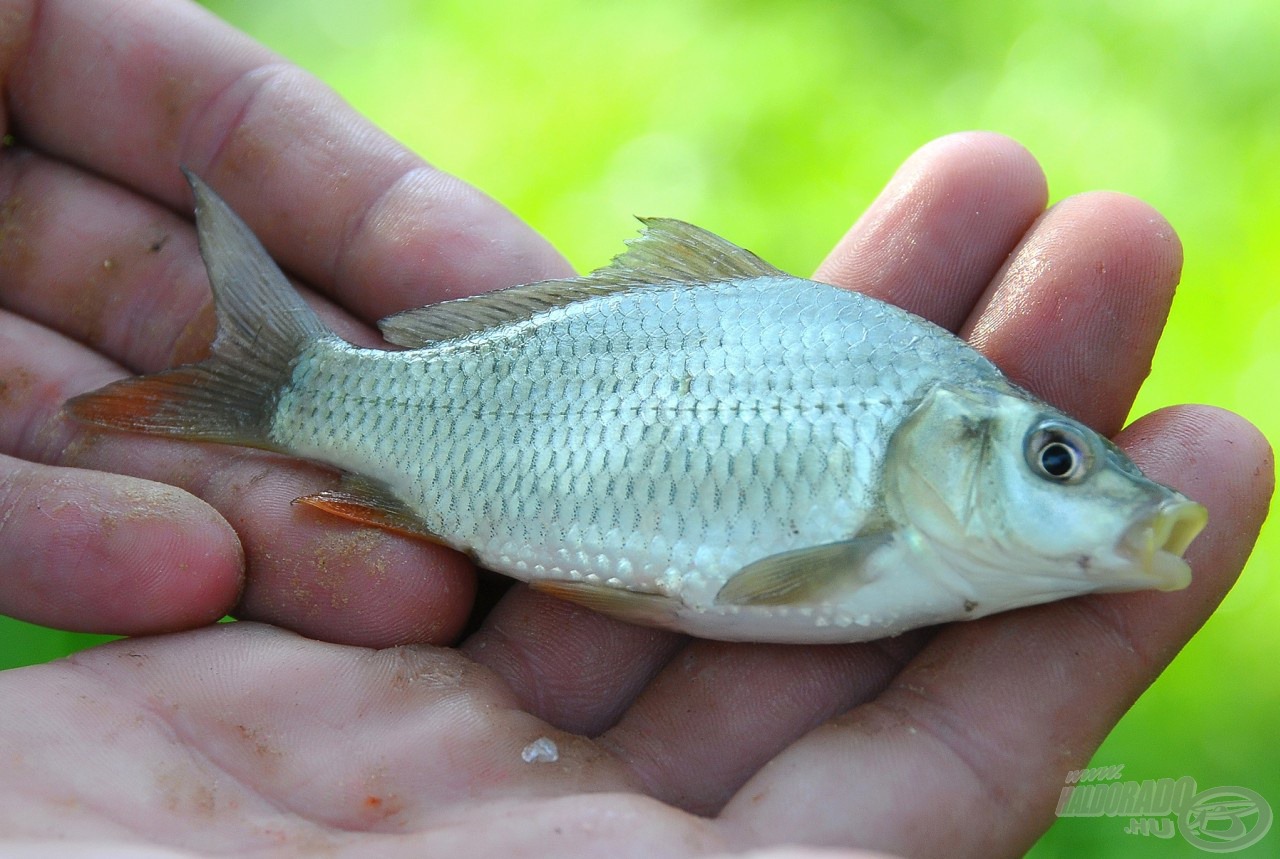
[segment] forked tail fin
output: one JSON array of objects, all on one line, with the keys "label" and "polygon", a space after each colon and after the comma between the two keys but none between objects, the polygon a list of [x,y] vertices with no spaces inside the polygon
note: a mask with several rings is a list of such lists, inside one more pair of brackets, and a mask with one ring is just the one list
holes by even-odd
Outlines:
[{"label": "forked tail fin", "polygon": [[201,179],[183,169],[194,193],[198,242],[212,288],[219,329],[209,359],[145,377],[126,379],[71,400],[67,406],[77,418],[102,426],[155,434],[273,449],[269,433],[279,395],[290,379],[296,359],[311,342],[333,336],[295,291],[248,227]]}]

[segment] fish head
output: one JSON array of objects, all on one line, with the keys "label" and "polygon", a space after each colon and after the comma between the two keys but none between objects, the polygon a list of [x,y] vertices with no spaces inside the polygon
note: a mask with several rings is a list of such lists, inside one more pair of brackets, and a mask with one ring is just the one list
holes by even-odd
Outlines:
[{"label": "fish head", "polygon": [[1088,592],[1184,588],[1190,583],[1191,569],[1181,555],[1207,522],[1206,509],[1173,489],[1150,480],[1116,445],[1084,425],[1015,388],[970,390],[942,385],[929,394],[894,434],[885,460],[886,506],[892,519],[907,526],[928,556],[963,577],[983,602],[982,614]]}]

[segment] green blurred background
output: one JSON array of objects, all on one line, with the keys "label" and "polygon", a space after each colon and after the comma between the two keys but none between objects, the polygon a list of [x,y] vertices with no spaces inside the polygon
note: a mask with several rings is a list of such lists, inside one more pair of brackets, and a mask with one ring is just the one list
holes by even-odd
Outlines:
[{"label": "green blurred background", "polygon": [[[207,0],[204,5],[330,83],[365,114],[437,165],[490,192],[548,237],[582,270],[605,262],[635,230],[632,214],[666,214],[707,225],[789,270],[808,273],[909,152],[937,135],[982,127],[1014,135],[1041,158],[1055,199],[1094,188],[1114,188],[1149,200],[1173,222],[1185,245],[1186,267],[1173,315],[1135,413],[1184,400],[1211,403],[1241,412],[1274,439],[1280,438],[1280,297],[1276,294],[1280,216],[1280,7],[1271,0],[1226,3],[1203,0],[928,2],[786,2],[549,0],[543,2],[258,0]],[[1279,688],[1273,667],[1280,644],[1280,584],[1272,577],[1280,542],[1271,526],[1241,580],[1219,611],[1115,730],[1094,759],[1096,765],[1124,764],[1127,779],[1194,776],[1202,788],[1235,784],[1258,790],[1280,814]],[[1122,819],[1062,819],[1038,844],[1031,856],[1203,856],[1178,836],[1169,842],[1124,835]],[[99,639],[43,630],[0,618],[0,668],[49,659]],[[1259,849],[1277,850],[1275,831]]]}]

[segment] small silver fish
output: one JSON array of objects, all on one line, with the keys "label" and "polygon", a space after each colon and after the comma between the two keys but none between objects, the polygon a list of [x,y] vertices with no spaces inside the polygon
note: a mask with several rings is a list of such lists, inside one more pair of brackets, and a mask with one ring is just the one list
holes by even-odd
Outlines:
[{"label": "small silver fish", "polygon": [[197,177],[187,174],[195,193],[198,234],[221,326],[210,359],[115,385],[72,401],[73,413],[98,425],[199,440],[260,447],[328,463],[346,472],[341,488],[299,500],[343,516],[415,534],[468,552],[482,565],[607,614],[710,638],[786,642],[851,642],[1095,591],[1183,588],[1191,577],[1182,553],[1208,520],[1204,507],[1149,479],[1111,442],[1007,381],[993,364],[950,333],[901,309],[851,291],[793,277],[706,231],[678,221],[653,218],[612,264],[585,277],[531,284],[400,313],[382,322],[384,337],[408,351],[355,348],[327,330],[294,291],[246,225]]}]

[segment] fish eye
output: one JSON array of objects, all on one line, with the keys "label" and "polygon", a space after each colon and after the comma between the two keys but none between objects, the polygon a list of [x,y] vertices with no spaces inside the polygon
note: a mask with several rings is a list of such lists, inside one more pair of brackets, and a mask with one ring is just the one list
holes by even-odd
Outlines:
[{"label": "fish eye", "polygon": [[1042,478],[1056,482],[1075,483],[1082,479],[1088,472],[1091,462],[1090,449],[1084,434],[1077,429],[1060,421],[1045,421],[1038,425],[1027,435],[1026,458],[1033,471]]}]

